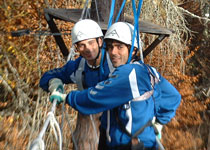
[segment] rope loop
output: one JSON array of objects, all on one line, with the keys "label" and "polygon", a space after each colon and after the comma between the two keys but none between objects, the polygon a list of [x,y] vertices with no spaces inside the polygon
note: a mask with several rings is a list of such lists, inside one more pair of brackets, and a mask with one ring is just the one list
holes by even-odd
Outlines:
[{"label": "rope loop", "polygon": [[60,127],[55,117],[53,112],[51,111],[49,112],[48,113],[48,117],[50,117],[50,124],[53,130],[56,140],[58,141],[59,149],[62,150],[62,136]]},{"label": "rope loop", "polygon": [[44,150],[45,149],[45,145],[43,140],[41,139],[43,138],[36,138],[32,143],[30,147],[30,150]]}]

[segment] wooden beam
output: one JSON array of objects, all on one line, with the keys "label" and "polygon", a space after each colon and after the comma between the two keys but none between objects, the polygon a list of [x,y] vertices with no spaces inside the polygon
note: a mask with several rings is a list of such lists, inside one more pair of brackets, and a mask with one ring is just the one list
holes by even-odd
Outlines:
[{"label": "wooden beam", "polygon": [[[62,35],[53,35],[56,41],[56,42],[58,45],[64,57],[67,57],[69,52],[68,51],[67,47],[66,46],[62,37],[60,36]],[[52,33],[60,33],[60,32],[57,27],[54,21],[53,20],[53,16],[47,13],[45,13],[45,18],[47,22]]]}]

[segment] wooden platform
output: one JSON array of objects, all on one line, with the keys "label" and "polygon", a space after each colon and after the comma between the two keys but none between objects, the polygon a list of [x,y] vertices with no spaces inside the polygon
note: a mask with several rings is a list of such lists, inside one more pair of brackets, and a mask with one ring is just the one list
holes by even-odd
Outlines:
[{"label": "wooden platform", "polygon": [[[55,18],[70,22],[75,23],[78,21],[81,15],[82,11],[82,9],[61,9],[63,8],[58,9],[54,9],[50,8],[51,9],[44,9],[45,13],[47,13],[51,15]],[[162,34],[168,35],[172,34],[172,30],[167,29],[149,22],[145,21],[139,21],[139,28],[140,32],[144,33],[155,34],[159,35]],[[102,30],[106,30],[108,25],[106,24],[108,23],[100,22],[99,23],[99,24],[102,29]],[[126,22],[133,23],[133,17],[129,16],[125,16],[125,20]]]},{"label": "wooden platform", "polygon": [[[57,9],[49,8],[48,9],[44,9],[45,17],[46,20],[52,33],[58,33],[60,32],[56,25],[54,21],[54,19],[57,19],[65,21],[74,23],[78,22],[80,18],[82,13],[82,9],[65,9],[61,8]],[[158,36],[143,52],[144,57],[146,57],[164,38],[171,35],[173,31],[169,29],[161,27],[161,26],[145,21],[140,20],[139,23],[139,29],[141,33],[145,33],[149,34],[158,35]],[[61,35],[54,35],[54,37],[63,55],[63,56],[67,57],[69,52]],[[99,24],[104,33],[105,33],[107,29],[108,23],[102,22],[97,23]],[[124,16],[125,21],[130,23],[133,24],[133,17],[129,16]]]}]

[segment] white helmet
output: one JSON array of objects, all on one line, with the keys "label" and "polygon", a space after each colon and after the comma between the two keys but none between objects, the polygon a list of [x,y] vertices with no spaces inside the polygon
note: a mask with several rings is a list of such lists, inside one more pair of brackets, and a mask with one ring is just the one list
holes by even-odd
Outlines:
[{"label": "white helmet", "polygon": [[72,40],[72,44],[74,44],[80,41],[88,39],[95,38],[103,36],[102,30],[101,29],[99,25],[94,21],[90,19],[83,19],[85,20],[81,20],[76,23],[73,28],[71,34]]},{"label": "white helmet", "polygon": [[[111,39],[119,41],[129,45],[132,45],[132,40],[133,36],[134,26],[129,23],[125,22],[117,22],[110,26],[110,27],[107,31],[104,38],[105,40],[107,39]],[[137,40],[135,37],[134,46],[138,48]],[[141,48],[141,43],[140,46]],[[139,40],[140,42],[140,39]]]}]

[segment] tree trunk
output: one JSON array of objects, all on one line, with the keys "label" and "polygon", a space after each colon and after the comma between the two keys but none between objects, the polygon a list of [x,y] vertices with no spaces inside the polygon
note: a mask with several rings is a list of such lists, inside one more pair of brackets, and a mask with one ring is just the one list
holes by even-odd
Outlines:
[{"label": "tree trunk", "polygon": [[[99,118],[101,114],[91,115],[83,115],[79,113],[78,112],[77,123],[76,128],[74,132],[74,136],[77,143],[78,150],[97,150],[98,148],[99,134],[99,127],[100,123]],[[97,13],[96,11],[98,8],[99,20],[101,22],[109,23],[108,22],[109,18],[109,14],[111,6],[111,0],[98,0],[97,3],[97,8],[96,10],[95,2],[96,1],[92,0],[91,7],[91,19],[98,21]],[[113,23],[114,21],[122,4],[122,0],[117,0],[115,4],[115,10],[113,18],[114,18]],[[124,16],[122,11],[119,21],[120,21],[124,20]],[[74,144],[74,150],[76,146]],[[92,119],[91,121],[91,117],[92,115]]]},{"label": "tree trunk", "polygon": [[98,149],[99,133],[99,127],[100,123],[99,118],[101,114],[91,115],[85,115],[78,113],[77,119],[77,123],[76,128],[74,132],[74,136],[77,143],[78,144],[75,146],[74,144],[74,148],[75,150],[77,145],[77,150],[96,150]]}]

